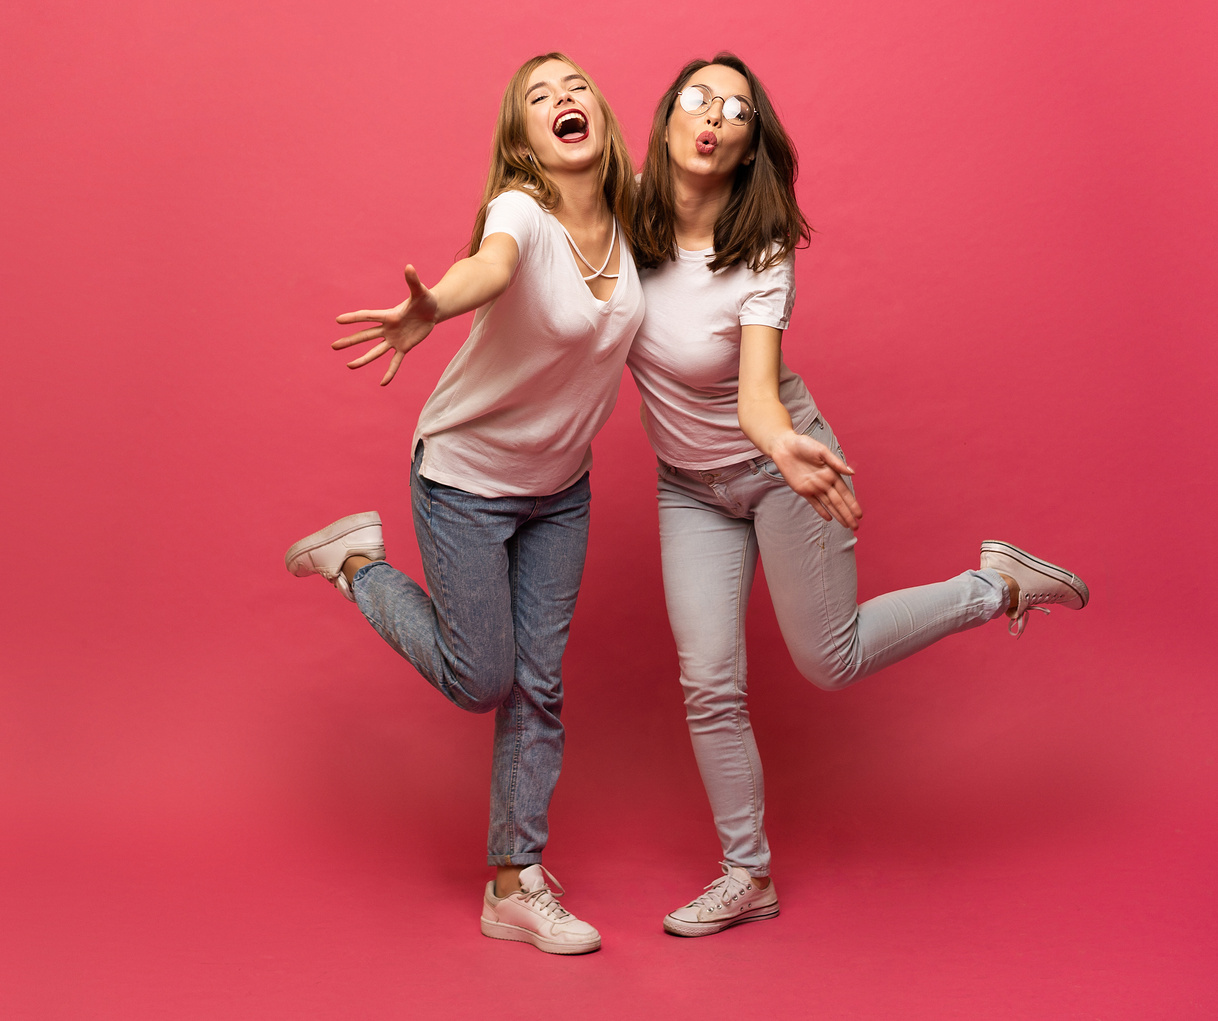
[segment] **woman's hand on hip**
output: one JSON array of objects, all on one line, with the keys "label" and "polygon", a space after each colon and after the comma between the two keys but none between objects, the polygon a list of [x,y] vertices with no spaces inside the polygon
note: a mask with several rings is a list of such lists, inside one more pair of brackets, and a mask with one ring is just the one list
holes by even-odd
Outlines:
[{"label": "woman's hand on hip", "polygon": [[433,292],[423,285],[413,266],[407,264],[404,274],[411,295],[396,308],[379,310],[362,310],[343,314],[337,317],[338,324],[370,322],[378,324],[333,342],[332,348],[337,350],[372,341],[379,341],[363,355],[347,364],[352,369],[362,367],[392,350],[393,354],[387,371],[381,381],[382,386],[387,385],[393,378],[407,352],[428,336],[438,319],[438,301]]},{"label": "woman's hand on hip", "polygon": [[858,528],[863,512],[845,478],[855,472],[822,443],[793,430],[773,443],[771,457],[791,489],[808,501],[816,512],[826,521],[835,520],[844,526],[853,530]]}]

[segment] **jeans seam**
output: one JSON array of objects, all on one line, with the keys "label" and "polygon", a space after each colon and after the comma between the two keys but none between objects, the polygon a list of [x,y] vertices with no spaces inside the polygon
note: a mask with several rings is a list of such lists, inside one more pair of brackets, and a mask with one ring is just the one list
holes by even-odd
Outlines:
[{"label": "jeans seam", "polygon": [[[823,559],[819,573],[821,582],[820,588],[822,601],[821,610],[822,616],[827,617],[827,611],[829,603],[827,571]],[[834,653],[840,665],[849,673],[850,669],[850,661],[844,652],[841,644],[835,636],[832,645]],[[828,540],[826,533],[830,524],[822,521],[818,527],[821,541],[817,544],[823,555],[826,551],[826,547]],[[857,597],[851,631],[852,635],[857,635],[858,625],[858,607]]]},{"label": "jeans seam", "polygon": [[751,521],[749,527],[743,534],[743,543],[740,552],[735,607],[736,624],[735,651],[733,666],[733,685],[735,700],[734,720],[737,740],[744,751],[744,757],[749,769],[750,799],[752,810],[753,856],[759,856],[761,844],[758,805],[758,789],[752,761],[748,755],[743,733],[743,714],[745,699],[742,694],[740,681],[741,673],[741,649],[746,646],[742,608],[743,602],[742,598],[749,540],[755,533],[755,526]]},{"label": "jeans seam", "polygon": [[[507,795],[506,818],[509,855],[516,852],[515,837],[517,832],[516,821],[516,798],[519,778],[523,725],[523,716],[520,686],[513,680],[507,701],[512,731],[512,752]],[[518,606],[517,587],[519,583],[519,558],[518,539],[521,523],[514,531],[508,542],[509,560],[508,570],[514,638],[513,648],[517,648],[515,639],[516,617]],[[515,657],[512,669],[515,675]]]},{"label": "jeans seam", "polygon": [[[451,650],[451,637],[449,621],[451,603],[447,586],[447,557],[435,538],[434,522],[434,504],[432,491],[423,486],[425,505],[425,522],[428,529],[430,546],[435,552],[438,575],[437,579],[439,592],[430,592],[433,604],[443,613],[437,614],[440,630]],[[454,686],[450,677],[451,667],[442,648],[439,652],[442,680],[446,697],[452,702],[452,690]],[[462,693],[467,694],[462,687]]]},{"label": "jeans seam", "polygon": [[[944,621],[950,620],[957,614],[950,610],[939,614],[931,620],[924,622],[906,635],[893,640],[882,648],[877,650],[873,655],[878,656],[900,644],[922,633],[928,629],[933,628]],[[975,602],[970,603],[968,609],[972,611],[986,609]]]}]

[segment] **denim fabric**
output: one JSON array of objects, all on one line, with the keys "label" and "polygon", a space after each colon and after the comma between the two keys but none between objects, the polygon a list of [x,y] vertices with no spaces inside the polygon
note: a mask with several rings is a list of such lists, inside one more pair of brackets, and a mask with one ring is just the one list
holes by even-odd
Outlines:
[{"label": "denim fabric", "polygon": [[[780,629],[797,669],[808,680],[827,691],[842,688],[951,634],[974,627],[1002,614],[1010,601],[1006,586],[995,571],[968,571],[948,581],[889,593],[858,605],[854,551],[856,535],[836,522],[824,522],[806,501],[788,487],[772,461],[759,458],[708,471],[688,471],[660,463],[658,493],[664,586],[670,621],[677,647],[691,739],[727,862],[760,877],[769,873],[770,855],[763,825],[764,780],[747,708],[745,614],[759,554],[765,565],[767,582]],[[840,454],[841,450],[829,427],[818,416],[806,433]]]},{"label": "denim fabric", "polygon": [[355,574],[353,590],[361,611],[380,635],[444,696],[466,711],[495,713],[488,861],[492,866],[540,863],[548,835],[547,810],[560,772],[563,748],[561,663],[584,567],[589,519],[590,488],[588,477],[552,496],[486,498],[419,477],[417,454],[411,475],[412,509],[429,594],[410,578],[383,562],[367,565]]}]

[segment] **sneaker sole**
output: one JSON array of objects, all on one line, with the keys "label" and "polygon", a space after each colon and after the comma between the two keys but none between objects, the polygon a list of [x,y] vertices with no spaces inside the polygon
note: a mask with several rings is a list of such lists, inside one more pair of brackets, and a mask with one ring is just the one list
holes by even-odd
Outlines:
[{"label": "sneaker sole", "polygon": [[998,553],[1008,556],[1022,565],[1061,582],[1071,588],[1081,599],[1080,609],[1086,606],[1089,600],[1089,591],[1082,579],[1066,569],[1035,557],[1016,547],[1001,541],[987,540],[981,544],[980,553]]},{"label": "sneaker sole", "polygon": [[593,942],[574,944],[550,940],[524,928],[482,918],[480,922],[482,934],[490,938],[528,943],[540,950],[547,953],[565,955],[577,955],[598,951],[602,945],[599,937]]},{"label": "sneaker sole", "polygon": [[777,916],[780,912],[779,906],[777,904],[721,922],[703,923],[692,923],[682,921],[666,915],[663,924],[664,930],[669,934],[682,937],[698,937],[714,934],[739,924],[755,921],[771,919]]},{"label": "sneaker sole", "polygon": [[[294,576],[305,576],[315,572],[310,569],[305,570],[305,575],[298,574],[297,561],[307,554],[364,527],[381,524],[378,512],[371,511],[349,515],[298,541],[289,548],[285,555],[285,566]],[[381,546],[380,551],[382,558],[384,554]]]}]

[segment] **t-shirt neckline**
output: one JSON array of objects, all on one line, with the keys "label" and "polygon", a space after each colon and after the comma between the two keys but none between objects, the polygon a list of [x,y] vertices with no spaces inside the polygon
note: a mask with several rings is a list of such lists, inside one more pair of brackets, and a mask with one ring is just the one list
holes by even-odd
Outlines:
[{"label": "t-shirt neckline", "polygon": [[[627,274],[622,257],[626,254],[621,235],[620,224],[614,217],[618,226],[616,243],[619,247],[619,275],[608,299],[599,299],[586,284],[574,258],[568,258],[571,270],[594,304],[594,307],[598,313],[607,311],[615,302],[624,287]],[[565,231],[562,224],[552,212],[538,205],[551,222],[551,229],[562,242],[563,253],[570,256],[570,252]]]}]

